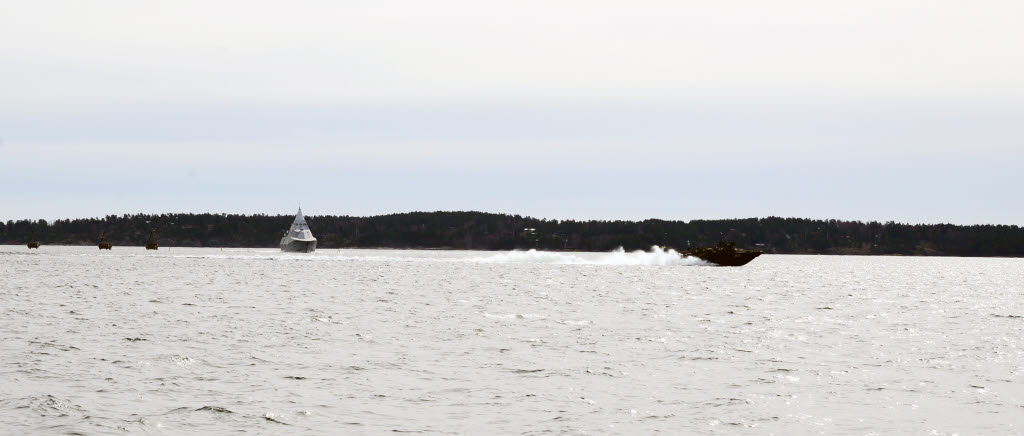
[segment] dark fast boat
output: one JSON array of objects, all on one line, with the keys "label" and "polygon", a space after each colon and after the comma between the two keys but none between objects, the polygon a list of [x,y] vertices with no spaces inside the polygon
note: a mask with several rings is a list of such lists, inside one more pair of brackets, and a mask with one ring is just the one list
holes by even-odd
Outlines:
[{"label": "dark fast boat", "polygon": [[686,256],[696,257],[719,266],[741,266],[746,264],[763,253],[762,251],[735,249],[735,242],[728,243],[721,241],[711,248],[701,247],[682,253]]},{"label": "dark fast boat", "polygon": [[148,250],[157,250],[158,248],[158,244],[155,238],[155,236],[154,231],[151,230],[149,237],[144,247]]},{"label": "dark fast boat", "polygon": [[112,244],[108,241],[106,236],[105,231],[101,233],[98,248],[102,250],[102,249],[111,250],[112,246]]}]

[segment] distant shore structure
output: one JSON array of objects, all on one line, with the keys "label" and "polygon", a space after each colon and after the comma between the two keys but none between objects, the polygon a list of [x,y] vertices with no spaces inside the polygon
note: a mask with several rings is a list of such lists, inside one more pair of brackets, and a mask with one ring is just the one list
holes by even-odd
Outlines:
[{"label": "distant shore structure", "polygon": [[112,246],[112,245],[107,239],[105,231],[102,231],[100,237],[98,247],[101,250],[111,250]]},{"label": "distant shore structure", "polygon": [[152,229],[149,236],[149,237],[144,247],[148,250],[157,250],[158,248],[158,244],[155,238],[155,233]]},{"label": "distant shore structure", "polygon": [[33,231],[31,234],[29,242],[27,243],[27,247],[30,249],[38,249],[40,245],[38,241],[37,240],[36,233]]},{"label": "distant shore structure", "polygon": [[294,220],[289,230],[283,236],[280,243],[281,251],[286,252],[311,253],[315,251],[317,244],[317,240],[312,234],[305,220],[304,216],[300,207]]}]

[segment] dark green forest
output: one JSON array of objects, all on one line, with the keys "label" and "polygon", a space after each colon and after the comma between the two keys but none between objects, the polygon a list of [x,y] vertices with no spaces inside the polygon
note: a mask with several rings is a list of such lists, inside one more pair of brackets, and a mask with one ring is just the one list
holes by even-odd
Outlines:
[{"label": "dark green forest", "polygon": [[[681,249],[710,245],[720,240],[735,241],[739,247],[764,250],[769,253],[820,254],[980,256],[1024,257],[1024,228],[1013,225],[994,225],[910,224],[769,217],[761,218],[676,221],[650,219],[642,221],[603,221],[549,220],[513,215],[476,212],[413,212],[369,217],[335,216],[308,216],[307,220],[321,248],[423,248],[497,250],[534,248],[551,250],[606,251],[621,247],[628,250],[648,248],[657,245]],[[53,221],[27,220],[0,222],[0,244],[25,244],[33,232],[43,245],[94,245],[102,231],[115,246],[142,246],[151,230],[155,231],[161,246],[210,247],[275,247],[294,218],[289,215],[176,214],[139,214]]]}]

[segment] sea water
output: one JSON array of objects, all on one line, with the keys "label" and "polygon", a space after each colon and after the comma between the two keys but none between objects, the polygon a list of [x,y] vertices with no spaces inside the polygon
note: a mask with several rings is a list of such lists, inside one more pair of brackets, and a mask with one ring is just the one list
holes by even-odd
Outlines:
[{"label": "sea water", "polygon": [[590,253],[351,250],[320,250],[312,254],[287,254],[265,249],[115,248],[109,252],[90,247],[26,247],[0,246],[0,434],[242,434],[379,434],[387,432],[453,434],[1023,434],[1024,425],[1024,259],[762,255],[744,268],[713,267],[663,251]]}]

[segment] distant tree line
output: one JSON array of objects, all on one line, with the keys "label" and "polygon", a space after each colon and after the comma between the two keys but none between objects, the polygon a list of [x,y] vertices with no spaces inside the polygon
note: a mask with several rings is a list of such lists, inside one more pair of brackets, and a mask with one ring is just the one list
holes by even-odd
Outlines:
[{"label": "distant tree line", "polygon": [[[429,248],[503,250],[534,248],[550,250],[606,251],[621,247],[628,250],[643,249],[656,245],[681,249],[710,245],[720,240],[733,241],[740,247],[760,249],[771,253],[980,256],[1001,256],[1024,257],[1024,228],[1013,225],[993,225],[911,224],[768,217],[762,218],[678,221],[650,219],[642,221],[550,220],[512,215],[476,212],[414,212],[368,217],[336,216],[309,216],[307,220],[321,248]],[[175,214],[136,214],[95,218],[48,221],[28,220],[0,222],[0,244],[25,244],[33,231],[43,245],[94,245],[103,231],[115,246],[141,246],[153,229],[161,246],[214,247],[276,247],[293,218],[289,215]]]}]

